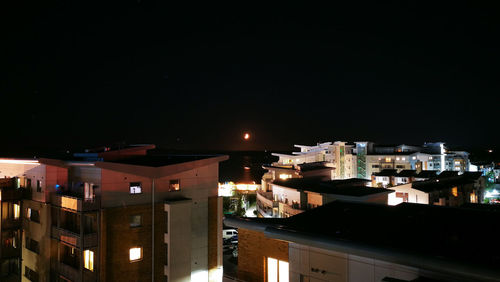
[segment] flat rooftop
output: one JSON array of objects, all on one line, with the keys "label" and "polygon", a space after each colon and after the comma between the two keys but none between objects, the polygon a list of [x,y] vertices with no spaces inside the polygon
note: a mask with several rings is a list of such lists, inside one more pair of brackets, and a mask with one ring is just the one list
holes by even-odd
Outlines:
[{"label": "flat rooftop", "polygon": [[199,160],[207,159],[220,156],[221,155],[197,155],[155,155],[135,156],[127,157],[126,159],[122,159],[110,161],[107,161],[107,163],[116,163],[149,167],[160,167],[194,161]]},{"label": "flat rooftop", "polygon": [[341,195],[347,196],[360,197],[374,194],[394,192],[393,190],[378,188],[372,188],[364,186],[369,180],[353,178],[354,179],[323,181],[317,178],[292,178],[285,180],[274,180],[272,184],[299,190],[319,193]]}]

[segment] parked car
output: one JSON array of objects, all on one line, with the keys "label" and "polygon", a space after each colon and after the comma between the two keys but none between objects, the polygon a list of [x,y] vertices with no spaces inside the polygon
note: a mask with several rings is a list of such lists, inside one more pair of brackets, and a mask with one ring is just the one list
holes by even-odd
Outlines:
[{"label": "parked car", "polygon": [[223,231],[223,239],[228,239],[238,234],[238,231],[235,229],[226,229],[224,230]]}]

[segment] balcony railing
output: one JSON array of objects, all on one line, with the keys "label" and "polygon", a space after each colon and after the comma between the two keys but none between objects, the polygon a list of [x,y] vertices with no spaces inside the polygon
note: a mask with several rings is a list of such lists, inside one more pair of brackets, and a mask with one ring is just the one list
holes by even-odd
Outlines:
[{"label": "balcony railing", "polygon": [[12,218],[8,218],[3,220],[2,219],[1,226],[2,230],[13,229],[21,229],[22,227],[22,219],[20,218],[16,219]]},{"label": "balcony railing", "polygon": [[97,246],[98,237],[97,233],[83,234],[83,247],[82,244],[82,238],[80,234],[74,233],[68,230],[66,230],[61,227],[52,226],[51,237],[63,242],[74,246],[78,248],[89,248]]},{"label": "balcony railing", "polygon": [[20,188],[2,188],[4,189],[0,189],[0,200],[3,201],[9,201],[18,200],[22,199],[26,189]]},{"label": "balcony railing", "polygon": [[79,269],[67,264],[64,262],[60,262],[58,263],[57,264],[57,274],[62,276],[66,278],[70,281],[81,281],[81,278]]},{"label": "balcony railing", "polygon": [[278,205],[273,201],[272,196],[272,192],[264,192],[258,191],[257,194],[257,201],[261,203],[261,205],[269,207],[275,207]]},{"label": "balcony railing", "polygon": [[0,259],[7,259],[11,258],[20,257],[21,255],[21,249],[20,247],[16,248],[10,247],[1,247],[0,250]]},{"label": "balcony railing", "polygon": [[80,212],[81,211],[92,211],[100,209],[100,198],[98,197],[91,199],[84,199],[84,198],[65,195],[52,193],[50,197],[51,202],[53,205],[76,211]]}]

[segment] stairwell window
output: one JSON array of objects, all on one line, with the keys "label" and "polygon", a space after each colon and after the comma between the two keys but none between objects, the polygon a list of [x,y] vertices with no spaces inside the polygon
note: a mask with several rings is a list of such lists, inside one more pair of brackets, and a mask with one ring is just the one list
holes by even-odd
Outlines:
[{"label": "stairwell window", "polygon": [[131,182],[129,186],[130,190],[130,194],[141,194],[142,192],[142,183],[140,182]]},{"label": "stairwell window", "polygon": [[142,260],[142,255],[143,255],[141,247],[134,247],[129,249],[129,258],[130,262],[134,262]]},{"label": "stairwell window", "polygon": [[19,219],[20,217],[20,204],[13,204],[13,213],[14,219]]},{"label": "stairwell window", "polygon": [[179,191],[180,189],[180,180],[178,179],[172,179],[171,181],[170,179],[169,187],[169,191]]},{"label": "stairwell window", "polygon": [[92,271],[94,271],[94,252],[89,250],[85,250],[84,253],[84,267],[89,270]]},{"label": "stairwell window", "polygon": [[285,281],[288,282],[289,280],[289,263],[287,262],[272,258],[268,257],[267,260],[267,267],[268,281],[271,282],[281,282]]}]

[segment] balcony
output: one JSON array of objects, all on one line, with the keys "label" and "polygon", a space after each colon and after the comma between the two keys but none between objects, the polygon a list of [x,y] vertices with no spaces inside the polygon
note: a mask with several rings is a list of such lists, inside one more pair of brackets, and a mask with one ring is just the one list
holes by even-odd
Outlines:
[{"label": "balcony", "polygon": [[1,228],[2,230],[13,229],[21,229],[22,227],[22,222],[21,218],[16,219],[12,218],[8,218],[1,221]]},{"label": "balcony", "polygon": [[98,239],[97,233],[91,233],[83,235],[83,247],[82,244],[82,237],[78,234],[65,229],[61,227],[52,226],[51,237],[56,239],[60,241],[71,245],[81,249],[85,249],[93,247],[97,247]]},{"label": "balcony", "polygon": [[86,199],[82,197],[78,197],[54,193],[50,195],[50,201],[53,205],[72,210],[79,212],[100,210],[100,198]]},{"label": "balcony", "polygon": [[258,191],[257,194],[257,202],[260,202],[262,206],[273,207],[277,207],[278,205],[278,203],[274,202],[272,198],[272,192],[264,192]]},{"label": "balcony", "polygon": [[64,277],[70,281],[81,281],[80,271],[78,265],[76,268],[70,265],[72,263],[65,261],[67,262],[62,261],[56,264],[57,268],[56,273]]},{"label": "balcony", "polygon": [[22,199],[26,189],[18,188],[19,189],[13,188],[2,188],[4,189],[0,189],[0,200],[3,201],[13,201]]},{"label": "balcony", "polygon": [[20,247],[16,248],[10,247],[4,247],[0,248],[0,259],[6,259],[20,257],[21,255],[21,249]]}]

